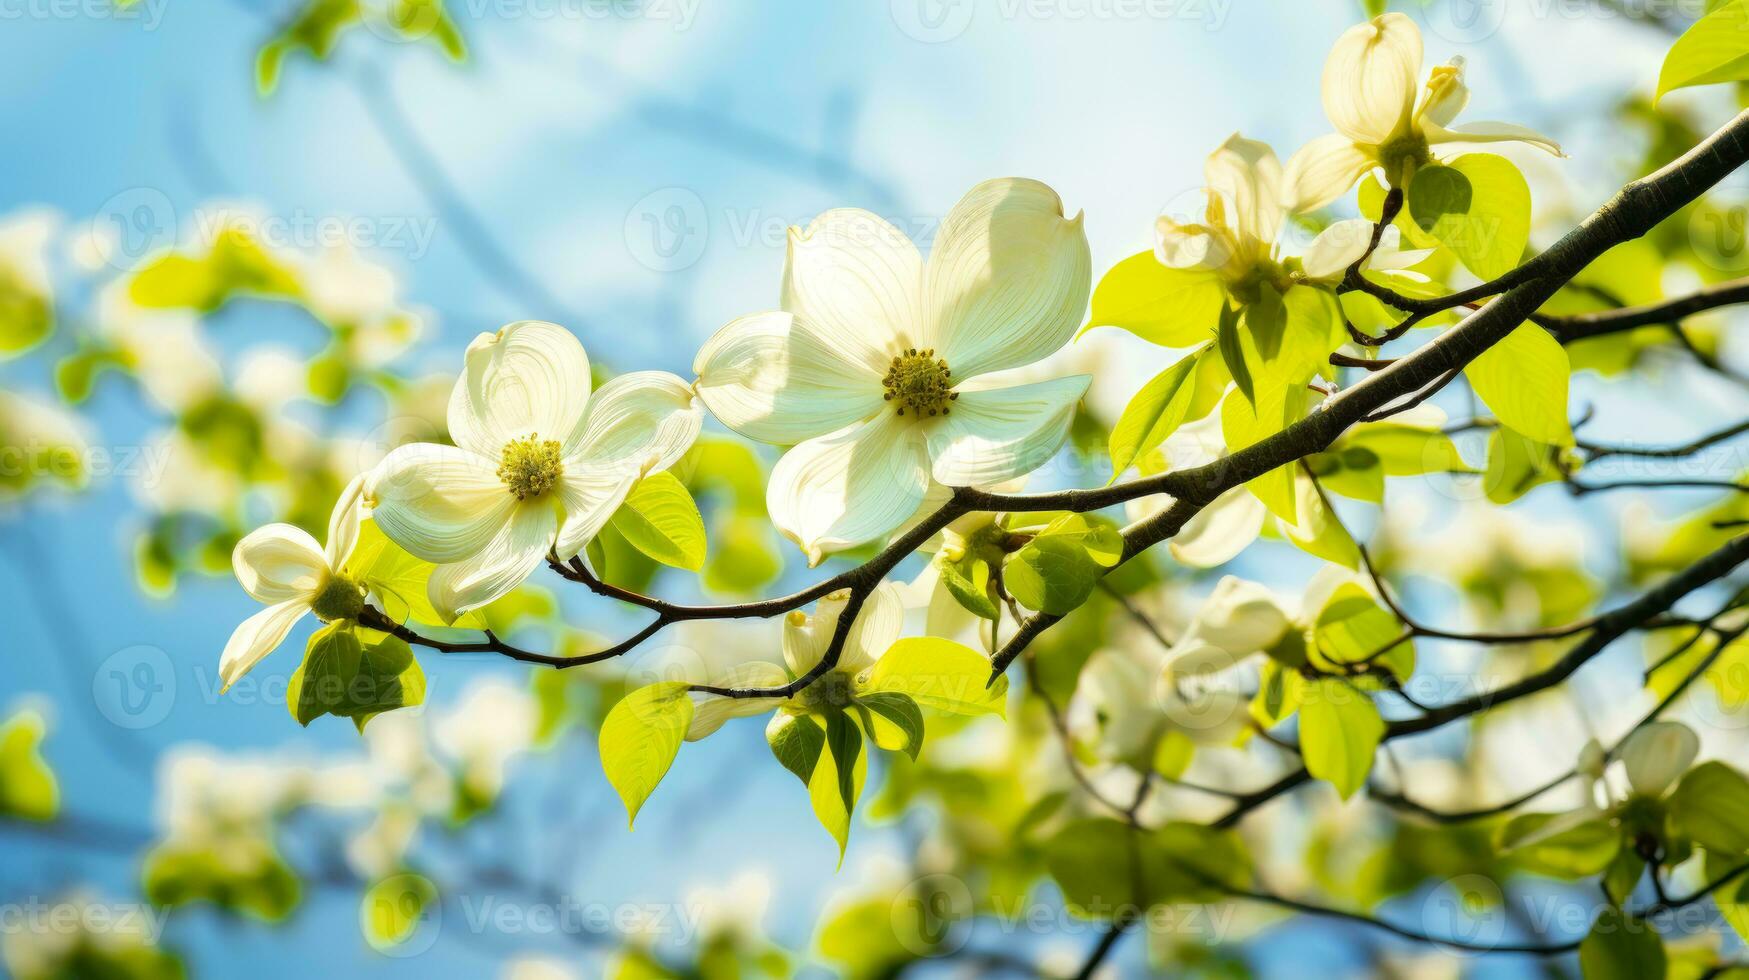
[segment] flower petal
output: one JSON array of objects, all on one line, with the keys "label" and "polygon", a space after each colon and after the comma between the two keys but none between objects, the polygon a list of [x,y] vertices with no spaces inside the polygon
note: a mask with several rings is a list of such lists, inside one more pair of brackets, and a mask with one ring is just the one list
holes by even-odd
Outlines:
[{"label": "flower petal", "polygon": [[1272,646],[1293,626],[1292,622],[1277,601],[1273,592],[1263,585],[1227,575],[1221,579],[1181,638],[1178,647],[1189,649],[1206,644],[1223,650],[1233,658],[1242,658]]},{"label": "flower petal", "polygon": [[1165,214],[1156,218],[1155,233],[1155,257],[1168,268],[1183,270],[1219,270],[1235,256],[1236,248],[1227,229],[1200,224],[1182,224]]},{"label": "flower petal", "polygon": [[592,382],[587,354],[575,336],[558,325],[540,321],[521,321],[509,324],[495,333],[478,335],[466,351],[464,371],[453,389],[448,410],[448,428],[456,445],[495,460],[510,440],[532,436],[568,444],[585,414]]},{"label": "flower petal", "polygon": [[1303,271],[1309,278],[1326,281],[1339,280],[1345,275],[1347,269],[1366,256],[1375,224],[1364,219],[1347,219],[1332,224],[1319,233],[1302,256]]},{"label": "flower petal", "polygon": [[774,468],[767,490],[767,506],[775,526],[799,545],[814,565],[826,554],[877,539],[903,523],[922,502],[928,482],[923,435],[915,419],[897,416],[895,412],[882,412],[869,422],[801,443],[787,452]]},{"label": "flower petal", "polygon": [[667,469],[680,459],[695,441],[702,424],[702,411],[696,404],[691,387],[674,374],[658,371],[624,373],[605,383],[589,402],[587,413],[576,440],[575,454],[592,467],[622,467],[645,473]]},{"label": "flower petal", "polygon": [[1559,157],[1565,156],[1557,141],[1526,127],[1508,123],[1486,121],[1465,124],[1449,128],[1430,126],[1426,127],[1426,138],[1430,144],[1489,144],[1505,142],[1522,142]]},{"label": "flower petal", "polygon": [[1454,57],[1447,64],[1434,68],[1431,72],[1419,112],[1424,126],[1428,123],[1442,127],[1449,126],[1468,104],[1471,94],[1464,80],[1465,60],[1461,57]]},{"label": "flower petal", "polygon": [[872,591],[865,601],[840,656],[840,666],[848,672],[857,673],[870,667],[899,640],[904,627],[905,607],[897,587],[889,582],[883,582]]},{"label": "flower petal", "polygon": [[308,533],[292,525],[277,522],[256,529],[239,541],[233,552],[233,569],[239,582],[247,593],[258,601],[271,604],[294,599],[309,599],[320,588],[329,570],[323,551]]},{"label": "flower petal", "polygon": [[[781,698],[728,698],[693,691],[694,712],[685,737],[686,741],[697,741],[717,731],[724,723],[733,718],[756,716],[771,711],[783,702]],[[791,681],[782,667],[769,661],[756,660],[737,665],[724,675],[711,680],[711,686],[738,689],[780,687]]]},{"label": "flower petal", "polygon": [[284,601],[255,613],[236,628],[222,653],[219,668],[222,685],[221,693],[246,673],[281,644],[291,629],[310,609],[309,602],[301,597]]},{"label": "flower petal", "polygon": [[1348,30],[1336,42],[1328,58],[1322,76],[1322,98],[1327,115],[1338,131],[1356,143],[1381,144],[1406,130],[1413,109],[1423,57],[1423,44],[1419,30],[1412,19],[1402,13],[1388,13]]},{"label": "flower petal", "polygon": [[508,520],[516,500],[498,476],[495,466],[485,458],[463,449],[432,444],[411,444],[394,449],[367,478],[365,493],[371,504],[373,518],[385,535],[408,552],[424,560],[442,564],[464,560],[480,552]]},{"label": "flower petal", "polygon": [[1330,134],[1311,141],[1294,154],[1288,162],[1284,178],[1286,206],[1294,213],[1304,213],[1322,208],[1345,196],[1366,173],[1377,165],[1376,159],[1344,135]]},{"label": "flower petal", "polygon": [[882,373],[889,358],[905,347],[917,346],[922,313],[924,262],[912,239],[882,218],[863,209],[843,208],[823,212],[805,229],[790,227],[782,294],[782,308],[813,325],[847,359]]},{"label": "flower petal", "polygon": [[1620,752],[1630,785],[1641,795],[1658,798],[1688,770],[1699,752],[1699,740],[1694,731],[1686,725],[1676,722],[1655,722],[1636,730],[1623,743]]},{"label": "flower petal", "polygon": [[1245,487],[1236,487],[1222,494],[1191,518],[1169,542],[1169,548],[1175,559],[1184,564],[1200,568],[1215,567],[1233,559],[1259,537],[1268,511]]},{"label": "flower petal", "polygon": [[999,389],[963,391],[953,404],[950,414],[927,425],[932,474],[937,482],[951,487],[978,486],[1005,481],[1030,473],[1049,461],[1064,444],[1077,404],[1091,383],[1091,376],[1081,375]]},{"label": "flower petal", "polygon": [[557,488],[563,515],[554,547],[557,557],[565,561],[576,555],[602,530],[639,480],[637,471],[609,469],[602,470],[568,466]]},{"label": "flower petal", "polygon": [[365,475],[361,474],[351,481],[340,495],[331,516],[324,553],[327,566],[337,571],[343,568],[350,557],[358,539],[362,517],[362,504]]},{"label": "flower petal", "polygon": [[553,547],[558,524],[556,509],[547,500],[520,503],[482,550],[461,562],[441,565],[432,573],[428,585],[428,595],[435,609],[449,622],[471,610],[487,604],[509,593],[527,578]]},{"label": "flower petal", "polygon": [[1218,213],[1226,212],[1226,224],[1238,234],[1242,249],[1246,242],[1267,245],[1275,241],[1285,215],[1283,207],[1283,170],[1273,149],[1266,143],[1246,139],[1235,132],[1210,156],[1205,165],[1205,179],[1211,198],[1211,224]]},{"label": "flower petal", "polygon": [[926,271],[925,339],[915,346],[934,348],[959,381],[987,372],[1030,364],[1062,348],[1082,322],[1091,289],[1091,259],[1081,215],[1065,219],[1060,198],[1050,187],[1038,181],[1008,178],[984,181],[969,191],[943,220]]},{"label": "flower petal", "polygon": [[699,396],[717,419],[746,438],[779,445],[793,445],[867,419],[882,408],[884,365],[879,371],[846,355],[845,349],[806,320],[782,311],[743,316],[718,331],[699,351],[694,364]]}]

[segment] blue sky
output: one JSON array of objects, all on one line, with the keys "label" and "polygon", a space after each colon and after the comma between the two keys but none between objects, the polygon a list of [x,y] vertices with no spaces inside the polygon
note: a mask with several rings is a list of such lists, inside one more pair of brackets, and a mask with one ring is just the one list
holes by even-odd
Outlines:
[{"label": "blue sky", "polygon": [[[470,336],[517,318],[555,319],[575,329],[597,359],[686,373],[698,342],[730,318],[775,304],[786,227],[831,206],[868,206],[921,235],[974,182],[1000,174],[1042,178],[1085,215],[1097,270],[1149,245],[1152,216],[1201,184],[1201,158],[1235,129],[1290,150],[1326,130],[1315,83],[1329,42],[1357,16],[1355,2],[902,0],[843,3],[648,0],[631,8],[578,0],[452,0],[474,55],[467,66],[363,33],[346,39],[333,65],[291,61],[272,99],[254,94],[251,63],[280,8],[247,0],[180,5],[144,1],[138,16],[48,16],[49,0],[16,0],[1,31],[0,131],[8,134],[0,214],[44,203],[81,222],[143,188],[168,203],[171,224],[197,220],[208,201],[244,201],[286,217],[362,217],[389,245],[373,255],[398,269],[410,299],[437,311],[436,328],[408,361],[426,371],[451,371]],[[41,501],[1,517],[0,609],[9,625],[5,695],[41,694],[59,703],[51,754],[77,811],[142,826],[151,810],[149,764],[166,745],[189,738],[227,747],[293,747],[313,754],[345,750],[355,741],[341,725],[294,730],[280,707],[208,698],[201,687],[232,627],[253,605],[230,581],[191,582],[166,603],[135,589],[128,555],[138,515],[125,487],[105,484],[72,501]],[[757,726],[743,725],[688,752],[633,836],[587,750],[541,766],[540,792],[519,793],[512,818],[527,830],[551,819],[555,786],[595,856],[574,888],[609,901],[663,901],[756,864],[772,873],[780,896],[767,923],[784,941],[803,944],[818,900],[895,842],[861,827],[842,876],[831,876],[829,848],[788,775],[769,763]],[[1651,32],[1527,3],[1494,30],[1443,23],[1428,35],[1429,61],[1460,53],[1471,59],[1472,116],[1538,124],[1571,141],[1581,203],[1597,198],[1617,156],[1582,157],[1597,146],[1596,110],[1652,76],[1665,40]],[[383,961],[357,940],[354,896],[316,895],[288,929],[234,928],[199,911],[178,917],[169,933],[206,975],[480,975],[499,951],[448,942],[444,956]],[[91,693],[105,658],[142,643],[166,652],[180,692],[163,722],[136,732],[107,723]],[[0,835],[0,887],[49,891],[55,883],[95,879],[119,895],[133,889],[129,864]],[[107,441],[124,445],[151,430],[135,398],[110,386],[92,406]],[[319,339],[257,309],[237,308],[220,318],[219,332],[313,347]],[[521,676],[505,664],[431,659],[435,700],[483,670]],[[427,147],[455,198],[437,197],[395,142],[409,137]],[[0,370],[6,386],[43,391],[49,376],[40,356]],[[1098,384],[1122,397],[1144,377],[1131,358]],[[1291,947],[1337,967],[1345,954],[1325,937]]]}]

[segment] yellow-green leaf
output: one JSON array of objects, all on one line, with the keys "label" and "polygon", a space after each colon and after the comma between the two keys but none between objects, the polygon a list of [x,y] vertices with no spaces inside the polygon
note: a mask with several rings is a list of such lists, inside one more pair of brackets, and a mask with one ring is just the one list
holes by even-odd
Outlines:
[{"label": "yellow-green leaf", "polygon": [[1749,4],[1741,0],[1729,0],[1697,21],[1677,39],[1668,52],[1661,68],[1654,103],[1668,93],[1682,88],[1749,79]]},{"label": "yellow-green leaf", "polygon": [[1172,269],[1160,263],[1151,250],[1128,257],[1108,271],[1095,288],[1091,300],[1091,315],[1082,332],[1101,326],[1115,326],[1162,346],[1178,348],[1202,345],[1212,339],[1224,292],[1217,277],[1209,271]]},{"label": "yellow-green leaf", "polygon": [[613,527],[633,546],[652,559],[671,566],[697,571],[703,566],[707,551],[705,530],[700,512],[684,484],[670,472],[662,471],[650,475],[641,480],[612,518]]},{"label": "yellow-green leaf", "polygon": [[808,783],[811,803],[817,818],[839,844],[841,866],[847,842],[851,817],[866,777],[867,755],[863,750],[861,732],[842,711],[833,711],[825,716],[825,747],[819,756]]},{"label": "yellow-green leaf", "polygon": [[989,658],[963,645],[939,637],[902,638],[878,658],[874,666],[858,678],[858,692],[894,692],[907,695],[920,705],[951,713],[972,715],[1005,712],[1006,677],[999,677],[994,684],[988,684],[992,668]]},{"label": "yellow-green leaf", "polygon": [[1463,370],[1480,399],[1492,410],[1500,422],[1526,438],[1549,445],[1568,447],[1574,442],[1568,416],[1568,394],[1571,369],[1567,353],[1556,339],[1539,327],[1525,323],[1469,363]]},{"label": "yellow-green leaf", "polygon": [[694,707],[685,682],[673,681],[654,684],[630,692],[611,709],[603,723],[599,735],[599,749],[604,772],[628,809],[628,826],[632,825],[640,808],[667,772],[676,756],[692,718]]},{"label": "yellow-green leaf", "polygon": [[1407,194],[1407,210],[1417,226],[1452,251],[1472,273],[1485,280],[1498,278],[1518,265],[1528,244],[1531,214],[1530,190],[1521,172],[1505,158],[1490,154],[1466,154],[1441,165],[1425,167],[1414,176]]},{"label": "yellow-green leaf", "polygon": [[1324,678],[1307,685],[1303,691],[1300,712],[1300,746],[1307,769],[1313,777],[1330,782],[1345,800],[1364,785],[1373,763],[1374,754],[1385,732],[1385,723],[1370,698],[1350,684],[1335,678]]},{"label": "yellow-green leaf", "polygon": [[1156,449],[1184,423],[1202,418],[1217,406],[1228,379],[1221,358],[1212,346],[1205,347],[1168,367],[1144,386],[1125,408],[1112,430],[1109,441],[1114,481],[1140,457]]}]

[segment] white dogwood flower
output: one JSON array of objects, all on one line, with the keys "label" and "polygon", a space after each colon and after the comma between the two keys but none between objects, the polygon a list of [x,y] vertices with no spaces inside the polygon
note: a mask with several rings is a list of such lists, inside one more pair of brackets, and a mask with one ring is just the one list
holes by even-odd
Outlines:
[{"label": "white dogwood flower", "polygon": [[1090,378],[1082,375],[998,388],[979,376],[1031,364],[1062,348],[1082,321],[1090,289],[1090,255],[1081,217],[1066,218],[1056,192],[1035,180],[997,179],[976,185],[944,218],[927,264],[908,237],[878,216],[856,209],[828,210],[804,230],[791,228],[780,310],[733,320],[705,344],[695,360],[698,394],[721,421],[749,439],[793,447],[777,464],[768,488],[768,508],[776,526],[817,563],[825,554],[883,537],[913,515],[933,484],[957,487],[997,483],[1036,470],[1059,450]]},{"label": "white dogwood flower", "polygon": [[284,523],[267,524],[244,537],[233,550],[233,571],[248,595],[269,606],[237,626],[220,657],[220,678],[225,690],[281,644],[294,625],[311,611],[324,622],[355,619],[364,608],[365,588],[344,572],[359,537],[363,477],[355,478],[343,492],[331,516],[326,546],[321,546],[303,529]]},{"label": "white dogwood flower", "polygon": [[1430,251],[1400,251],[1393,240],[1368,254],[1373,232],[1372,223],[1357,219],[1333,223],[1314,238],[1293,270],[1278,248],[1278,237],[1289,209],[1287,182],[1273,148],[1235,133],[1210,155],[1205,165],[1206,205],[1202,222],[1183,222],[1168,214],[1156,218],[1156,258],[1165,266],[1182,271],[1215,275],[1228,292],[1242,301],[1249,300],[1258,283],[1268,282],[1283,290],[1298,282],[1327,286],[1338,283],[1353,263],[1367,255],[1367,268],[1382,271],[1405,269],[1425,259]]},{"label": "white dogwood flower", "polygon": [[1475,144],[1522,142],[1561,156],[1558,143],[1525,127],[1491,121],[1453,126],[1454,119],[1469,102],[1462,57],[1433,69],[1418,104],[1417,95],[1424,54],[1421,33],[1413,20],[1403,13],[1387,13],[1350,29],[1338,39],[1327,60],[1322,77],[1322,98],[1326,113],[1338,132],[1311,141],[1290,159],[1286,176],[1292,211],[1313,211],[1342,197],[1370,170],[1381,167],[1390,186],[1405,187],[1416,170],[1432,161],[1431,146],[1456,143]]},{"label": "white dogwood flower", "polygon": [[467,349],[464,373],[453,388],[448,409],[448,430],[456,445],[414,444],[397,448],[372,472],[365,490],[379,528],[409,553],[438,565],[427,588],[434,608],[450,619],[504,596],[522,582],[550,551],[563,560],[575,556],[601,529],[643,476],[670,467],[690,448],[703,420],[686,382],[667,372],[636,372],[616,376],[591,397],[590,368],[585,349],[571,333],[549,322],[521,321],[476,338]]}]

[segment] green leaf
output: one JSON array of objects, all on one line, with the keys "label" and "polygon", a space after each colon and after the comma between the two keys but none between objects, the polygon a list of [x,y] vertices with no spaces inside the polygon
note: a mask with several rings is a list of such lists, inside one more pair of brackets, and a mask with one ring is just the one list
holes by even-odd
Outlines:
[{"label": "green leaf", "polygon": [[1654,103],[1668,93],[1682,88],[1749,79],[1749,4],[1741,0],[1730,0],[1697,21],[1677,39],[1668,52],[1661,68]]},{"label": "green leaf", "polygon": [[998,677],[993,685],[989,683],[992,667],[988,657],[958,643],[934,637],[902,638],[878,658],[874,666],[857,678],[855,697],[866,698],[869,693],[889,692],[907,695],[919,705],[951,713],[968,715],[1003,714],[1007,689],[1007,677]]},{"label": "green leaf", "polygon": [[1350,582],[1336,589],[1318,614],[1314,633],[1315,649],[1321,660],[1316,666],[1328,668],[1357,664],[1373,658],[1370,662],[1386,668],[1399,679],[1405,679],[1414,672],[1415,654],[1412,641],[1403,637],[1404,627],[1397,617],[1382,606],[1360,585]]},{"label": "green leaf", "polygon": [[1560,451],[1555,447],[1529,439],[1512,430],[1500,427],[1491,434],[1488,446],[1488,466],[1482,481],[1487,500],[1497,504],[1510,503],[1537,486],[1562,479],[1562,473],[1556,461]]},{"label": "green leaf", "polygon": [[141,872],[146,900],[169,909],[202,902],[268,922],[282,922],[298,904],[301,896],[301,881],[269,842],[254,835],[230,834],[221,840],[165,842],[146,855]]},{"label": "green leaf", "polygon": [[705,530],[701,514],[686,487],[670,472],[653,473],[641,480],[611,519],[613,526],[639,551],[661,563],[693,571],[701,570],[707,553]]},{"label": "green leaf", "polygon": [[1438,430],[1385,421],[1357,426],[1342,439],[1343,446],[1366,449],[1374,453],[1385,475],[1389,477],[1417,476],[1426,474],[1451,472],[1472,473],[1477,471],[1465,462],[1451,438]]},{"label": "green leaf", "polygon": [[916,702],[907,695],[896,692],[872,692],[856,699],[855,703],[858,708],[865,728],[878,747],[890,751],[903,751],[916,761],[922,747],[925,731],[924,720]]},{"label": "green leaf", "polygon": [[1180,348],[1205,344],[1211,339],[1224,298],[1224,290],[1214,272],[1172,269],[1160,263],[1151,250],[1126,258],[1106,273],[1092,292],[1090,319],[1081,332],[1101,326],[1115,326],[1161,346]]},{"label": "green leaf", "polygon": [[825,733],[810,716],[792,714],[784,710],[774,713],[766,729],[767,741],[775,757],[806,786],[810,782],[814,769],[825,746]]},{"label": "green leaf", "polygon": [[1243,888],[1250,876],[1245,856],[1232,834],[1194,823],[1171,823],[1153,832],[1136,829],[1111,818],[1082,819],[1064,826],[1044,845],[1046,864],[1071,910],[1083,917],[1108,920],[1117,912],[1169,902],[1211,902],[1221,899],[1230,888]]},{"label": "green leaf", "polygon": [[425,909],[437,902],[439,897],[437,890],[430,880],[415,874],[398,874],[379,881],[366,891],[361,901],[360,922],[367,942],[378,951],[389,950],[412,938],[422,922]]},{"label": "green leaf", "polygon": [[0,816],[38,822],[52,821],[59,813],[59,792],[56,777],[42,756],[39,748],[46,730],[46,722],[39,712],[27,709],[16,713],[0,727]]},{"label": "green leaf", "polygon": [[1312,479],[1303,472],[1295,472],[1295,483],[1297,521],[1290,525],[1284,524],[1282,528],[1285,537],[1293,544],[1309,554],[1354,570],[1359,566],[1359,548],[1338,517],[1328,505]]},{"label": "green leaf", "polygon": [[1497,279],[1518,265],[1528,244],[1531,212],[1530,190],[1521,172],[1505,158],[1490,154],[1465,154],[1443,165],[1429,165],[1416,173],[1407,192],[1408,211],[1416,225],[1451,250],[1470,271],[1484,280]]},{"label": "green leaf", "polygon": [[1056,519],[1022,548],[1004,559],[1003,581],[1010,595],[1028,607],[1052,615],[1066,615],[1085,602],[1109,569],[1117,564],[1123,553],[1123,540],[1118,530],[1102,520],[1078,514],[1066,514]]},{"label": "green leaf", "polygon": [[1648,921],[1636,918],[1612,906],[1606,906],[1599,913],[1578,951],[1583,980],[1665,980],[1668,968],[1668,959],[1660,935]]},{"label": "green leaf", "polygon": [[1209,345],[1176,362],[1145,385],[1124,409],[1112,430],[1109,441],[1114,481],[1139,458],[1159,447],[1184,423],[1202,418],[1215,408],[1224,392],[1227,377],[1218,351]]},{"label": "green leaf", "polygon": [[692,718],[694,707],[685,682],[672,681],[652,684],[631,692],[614,705],[603,722],[598,738],[603,770],[628,810],[628,827],[632,826],[638,811],[669,769],[678,752]]},{"label": "green leaf", "polygon": [[1722,762],[1712,761],[1700,765],[1685,774],[1670,800],[1671,818],[1680,831],[1710,851],[1732,855],[1749,854],[1749,781],[1740,773]]},{"label": "green leaf", "polygon": [[1306,684],[1299,713],[1301,750],[1308,771],[1315,777],[1330,782],[1345,800],[1364,785],[1373,763],[1374,754],[1385,732],[1384,721],[1370,698],[1350,684],[1335,678],[1324,678]]},{"label": "green leaf", "polygon": [[1526,438],[1549,445],[1569,447],[1575,442],[1568,419],[1568,393],[1571,370],[1566,350],[1550,333],[1527,322],[1470,362],[1463,370],[1479,398],[1492,410],[1500,422]]},{"label": "green leaf", "polygon": [[436,566],[412,555],[387,538],[372,519],[366,518],[360,525],[359,537],[345,569],[352,578],[366,584],[382,603],[384,612],[395,622],[414,621],[434,626],[451,625],[457,628],[482,629],[486,626],[484,610],[475,610],[464,614],[448,625],[429,600],[428,588],[429,579]]},{"label": "green leaf", "polygon": [[[1256,408],[1246,399],[1230,393],[1223,402],[1221,412],[1222,431],[1229,451],[1237,452],[1276,434],[1306,416],[1306,393],[1302,386],[1275,385],[1264,389]],[[1246,487],[1276,516],[1290,523],[1297,523],[1298,519],[1295,479],[1297,468],[1294,464],[1285,464],[1248,482]]]},{"label": "green leaf", "polygon": [[1000,613],[991,586],[991,568],[988,562],[974,554],[968,554],[958,561],[950,561],[938,556],[936,563],[942,584],[962,607],[977,616],[994,621],[998,619]]},{"label": "green leaf", "polygon": [[0,361],[20,355],[40,344],[54,331],[55,322],[52,299],[11,268],[0,264]]},{"label": "green leaf", "polygon": [[1255,400],[1255,384],[1241,325],[1241,313],[1239,309],[1224,305],[1219,310],[1217,330],[1217,347],[1224,363],[1239,392],[1248,403]]},{"label": "green leaf", "polygon": [[862,748],[862,733],[841,710],[825,714],[825,750],[819,756],[808,783],[810,797],[816,817],[839,844],[839,862],[841,866],[847,843],[851,817],[865,779],[867,760]]},{"label": "green leaf", "polygon": [[1517,815],[1497,831],[1496,843],[1499,850],[1511,852],[1513,858],[1531,870],[1547,876],[1572,880],[1598,874],[1610,866],[1621,849],[1621,834],[1603,818],[1584,820],[1564,828],[1549,826],[1555,820],[1571,821],[1570,815],[1539,813]]},{"label": "green leaf", "polygon": [[397,637],[358,628],[345,621],[332,623],[310,637],[303,663],[291,677],[287,691],[288,708],[295,720],[305,726],[323,715],[350,718],[361,731],[369,718],[382,712],[423,703],[426,679],[408,644]]}]

